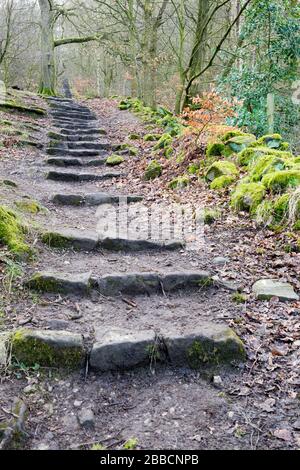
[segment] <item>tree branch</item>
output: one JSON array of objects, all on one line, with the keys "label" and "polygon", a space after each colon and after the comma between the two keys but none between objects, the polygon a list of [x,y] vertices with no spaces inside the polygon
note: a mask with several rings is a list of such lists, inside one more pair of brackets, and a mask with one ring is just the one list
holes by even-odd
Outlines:
[{"label": "tree branch", "polygon": [[85,43],[93,41],[99,41],[107,39],[107,35],[106,34],[98,35],[100,34],[96,34],[91,36],[75,37],[66,38],[58,39],[54,41],[54,47],[58,47],[64,45],[78,43]]}]

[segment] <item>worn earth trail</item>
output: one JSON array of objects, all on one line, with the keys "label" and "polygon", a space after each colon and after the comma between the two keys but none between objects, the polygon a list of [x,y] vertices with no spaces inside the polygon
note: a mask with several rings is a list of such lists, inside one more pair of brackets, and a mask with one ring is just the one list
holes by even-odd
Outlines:
[{"label": "worn earth trail", "polygon": [[[113,120],[109,127],[87,107],[69,98],[59,99],[51,98],[48,103],[54,129],[50,132],[46,155],[38,154],[30,169],[24,164],[23,179],[30,187],[30,195],[40,201],[49,211],[43,225],[38,259],[31,265],[27,274],[26,288],[41,297],[34,309],[34,322],[24,327],[13,343],[13,353],[18,362],[43,367],[38,376],[28,373],[28,385],[24,389],[24,380],[4,382],[1,392],[9,404],[9,389],[17,396],[23,394],[29,409],[24,446],[33,449],[64,449],[91,448],[93,444],[100,444],[107,448],[121,448],[128,439],[137,438],[137,447],[144,449],[227,449],[284,448],[294,444],[289,434],[274,436],[272,430],[286,428],[279,415],[270,425],[267,409],[259,409],[247,396],[253,382],[252,366],[245,362],[245,347],[234,329],[241,311],[231,301],[233,286],[216,279],[213,259],[206,253],[186,250],[184,239],[174,239],[171,233],[163,239],[140,237],[121,230],[119,203],[126,197],[129,214],[132,207],[142,208],[143,196],[133,191],[129,193],[118,185],[119,178],[126,178],[125,171],[107,167],[106,158],[119,147],[113,136]],[[140,209],[132,217],[135,226],[143,227],[144,221]]]}]

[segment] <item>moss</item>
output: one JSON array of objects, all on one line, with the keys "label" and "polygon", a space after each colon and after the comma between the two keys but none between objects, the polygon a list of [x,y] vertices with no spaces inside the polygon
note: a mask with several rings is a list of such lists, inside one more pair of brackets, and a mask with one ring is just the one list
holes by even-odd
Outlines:
[{"label": "moss", "polygon": [[249,135],[251,134],[246,134],[243,132],[239,130],[231,130],[227,132],[221,137],[221,141],[224,142],[226,142],[231,139],[237,137],[242,136]]},{"label": "moss", "polygon": [[233,302],[237,303],[238,304],[242,304],[246,303],[247,299],[247,296],[244,294],[237,292],[233,294],[231,298]]},{"label": "moss", "polygon": [[130,439],[126,441],[123,447],[124,449],[128,450],[132,450],[136,449],[136,448],[138,444],[138,439],[136,438],[130,438]]},{"label": "moss", "polygon": [[45,211],[45,207],[44,209],[37,201],[31,200],[21,200],[15,202],[15,206],[20,210],[31,214],[37,214],[37,213]]},{"label": "moss", "polygon": [[268,189],[275,193],[285,192],[289,188],[295,188],[300,186],[300,170],[296,170],[290,169],[292,170],[277,171],[279,172],[269,174],[265,176],[262,180],[262,184]]},{"label": "moss", "polygon": [[270,155],[284,159],[293,159],[293,155],[289,152],[285,152],[278,150],[271,149],[265,146],[259,146],[255,147],[249,147],[238,154],[238,163],[243,166],[246,166],[253,163],[256,160],[265,155]]},{"label": "moss", "polygon": [[217,142],[208,144],[206,150],[206,155],[207,157],[218,156],[222,156],[224,153],[226,148],[224,143],[220,142]]},{"label": "moss", "polygon": [[148,134],[144,136],[144,141],[148,142],[152,142],[160,140],[161,136],[161,134]]},{"label": "moss", "polygon": [[245,149],[255,142],[256,141],[256,137],[254,135],[250,134],[245,134],[241,136],[237,136],[230,139],[226,142],[226,147],[229,147],[232,152],[238,153]]},{"label": "moss", "polygon": [[187,352],[187,356],[189,364],[192,368],[197,369],[204,365],[209,365],[216,366],[223,363],[227,363],[236,360],[240,360],[244,361],[246,357],[245,350],[242,341],[230,330],[228,330],[228,337],[222,338],[222,342],[216,343],[217,338],[210,340],[208,339],[200,341],[194,341],[194,342]]},{"label": "moss", "polygon": [[190,181],[188,174],[174,178],[168,185],[168,187],[171,189],[182,189],[188,186]]},{"label": "moss", "polygon": [[39,108],[33,107],[29,107],[22,105],[16,103],[12,101],[7,101],[0,103],[0,109],[16,111],[23,113],[36,114],[40,116],[43,116],[47,115],[46,110]]},{"label": "moss", "polygon": [[162,135],[155,146],[154,147],[153,146],[154,150],[158,150],[163,149],[167,147],[172,143],[173,139],[171,135],[167,133],[166,133]]},{"label": "moss", "polygon": [[55,293],[64,293],[64,288],[59,281],[54,278],[46,278],[40,274],[36,273],[30,280],[28,284],[30,288],[34,289],[40,292]]},{"label": "moss", "polygon": [[19,257],[28,257],[33,253],[29,246],[25,243],[24,238],[24,231],[20,222],[15,213],[0,206],[0,243],[6,245],[13,254]]},{"label": "moss", "polygon": [[115,149],[117,151],[127,151],[130,155],[134,156],[138,155],[138,149],[135,147],[127,143],[123,143],[116,146]]},{"label": "moss", "polygon": [[55,248],[67,248],[72,246],[72,244],[73,240],[68,237],[55,232],[47,232],[42,235],[41,240],[43,243]]},{"label": "moss", "polygon": [[213,180],[213,181],[210,186],[210,189],[215,190],[220,190],[228,187],[237,180],[235,176],[231,176],[223,175]]},{"label": "moss", "polygon": [[203,211],[203,220],[204,224],[209,225],[213,224],[215,222],[220,219],[221,215],[220,211],[216,209],[212,209],[206,208]]},{"label": "moss", "polygon": [[147,181],[152,180],[162,175],[162,168],[160,164],[160,163],[155,160],[154,160],[150,162],[145,172],[144,177]]},{"label": "moss", "polygon": [[191,163],[188,168],[188,172],[190,175],[194,175],[198,173],[200,168],[200,164],[198,163]]},{"label": "moss", "polygon": [[246,210],[252,213],[254,212],[265,196],[266,190],[264,185],[260,183],[242,183],[237,186],[231,197],[231,206],[237,211],[241,211]]},{"label": "moss", "polygon": [[131,134],[127,137],[131,140],[139,140],[141,138],[139,134],[131,133],[133,134]]},{"label": "moss", "polygon": [[167,146],[164,150],[164,155],[167,159],[171,157],[173,153],[173,149],[172,146]]},{"label": "moss", "polygon": [[254,161],[250,169],[250,179],[255,182],[259,181],[267,174],[283,170],[287,167],[293,165],[293,161],[288,158],[281,158],[277,156],[270,154],[266,154]]},{"label": "moss", "polygon": [[122,156],[116,155],[110,155],[106,160],[106,165],[111,166],[116,166],[122,164],[125,160]]},{"label": "moss", "polygon": [[266,146],[270,148],[277,149],[279,149],[283,140],[281,135],[279,134],[267,134],[269,135],[265,135],[258,139],[253,146]]},{"label": "moss", "polygon": [[10,187],[16,188],[18,187],[17,183],[13,182],[15,181],[9,180],[3,180],[2,184],[3,184]]},{"label": "moss", "polygon": [[236,176],[238,175],[238,171],[234,163],[223,160],[221,160],[212,164],[209,168],[205,176],[206,180],[211,182],[215,179],[221,176]]},{"label": "moss", "polygon": [[258,205],[255,212],[255,216],[257,223],[262,224],[266,226],[270,226],[273,222],[274,218],[274,209],[272,201],[266,200],[264,201]]},{"label": "moss", "polygon": [[70,369],[76,368],[81,365],[83,357],[83,352],[81,348],[77,346],[63,346],[59,347],[59,345],[44,339],[35,334],[34,330],[18,330],[12,335],[11,340],[12,356],[19,362],[29,367],[38,364],[45,367],[64,367]]}]

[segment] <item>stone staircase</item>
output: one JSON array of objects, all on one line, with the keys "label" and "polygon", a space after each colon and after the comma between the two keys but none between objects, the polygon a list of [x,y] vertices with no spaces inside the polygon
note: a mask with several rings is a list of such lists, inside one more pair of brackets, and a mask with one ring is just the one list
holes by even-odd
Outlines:
[{"label": "stone staircase", "polygon": [[[200,314],[197,323],[179,328],[160,328],[159,323],[149,330],[120,328],[113,325],[95,325],[93,337],[84,340],[78,332],[23,329],[22,335],[12,337],[12,351],[20,362],[39,363],[44,366],[81,367],[84,363],[98,371],[121,370],[158,363],[197,368],[209,366],[218,367],[223,364],[229,364],[243,360],[245,356],[243,344],[233,331],[224,323],[203,321]],[[42,242],[49,248],[66,252],[75,250],[85,268],[82,273],[71,267],[68,272],[49,270],[49,266],[45,265],[45,270],[35,272],[26,283],[29,288],[47,295],[75,296],[79,305],[86,297],[97,295],[104,299],[117,298],[127,295],[135,297],[146,296],[150,304],[158,297],[165,297],[172,293],[181,294],[186,300],[186,309],[188,309],[192,293],[210,292],[210,289],[219,289],[214,280],[212,273],[204,270],[149,270],[137,271],[133,263],[131,272],[124,272],[121,259],[115,261],[120,271],[99,274],[91,271],[89,253],[93,253],[95,258],[100,251],[109,259],[110,252],[135,253],[145,252],[149,259],[154,254],[159,257],[162,252],[179,252],[184,249],[185,241],[172,239],[165,241],[98,234],[97,229],[84,231],[64,226],[46,229],[42,236]],[[48,156],[45,162],[47,166],[64,168],[48,171],[45,178],[54,184],[63,183],[67,189],[71,185],[73,193],[62,192],[52,195],[51,202],[62,211],[68,211],[69,219],[71,210],[81,210],[83,219],[88,207],[105,205],[114,208],[118,203],[121,195],[102,192],[91,192],[85,189],[85,183],[108,181],[115,181],[122,173],[106,170],[106,160],[112,147],[104,129],[100,129],[96,117],[88,108],[70,99],[49,98],[49,103],[55,132],[49,132],[50,140],[46,152]],[[131,204],[141,203],[143,197],[131,193],[126,200]],[[51,352],[43,356],[43,349]],[[90,169],[82,173],[84,167]],[[120,310],[120,316],[124,315],[124,311]],[[28,344],[32,350],[28,354]]]}]

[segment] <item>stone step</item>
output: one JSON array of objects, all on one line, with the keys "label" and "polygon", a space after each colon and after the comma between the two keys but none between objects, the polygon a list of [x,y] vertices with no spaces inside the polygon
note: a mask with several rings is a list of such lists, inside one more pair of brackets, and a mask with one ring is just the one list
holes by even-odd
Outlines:
[{"label": "stone step", "polygon": [[74,158],[70,157],[66,158],[60,157],[52,157],[45,160],[45,164],[61,167],[71,167],[75,166],[82,167],[93,167],[91,166],[97,167],[105,165],[106,161],[106,158],[84,159]]},{"label": "stone step", "polygon": [[75,130],[78,129],[82,130],[90,128],[90,124],[91,125],[95,126],[96,121],[94,120],[89,121],[70,119],[65,119],[59,118],[61,119],[53,119],[53,125],[58,128],[66,128]]},{"label": "stone step", "polygon": [[72,142],[67,142],[68,149],[73,150],[83,150],[81,149],[88,150],[106,150],[110,148],[110,143],[107,141],[96,142],[80,141],[76,141]]},{"label": "stone step", "polygon": [[105,249],[111,251],[137,251],[160,250],[169,250],[169,251],[182,249],[185,244],[183,241],[175,240],[165,242],[152,240],[117,238],[109,237],[101,238],[96,232],[75,230],[76,229],[61,229],[57,230],[49,230],[42,235],[42,241],[51,247],[64,249],[69,248],[80,251],[91,251],[97,248]]},{"label": "stone step", "polygon": [[66,142],[64,143],[73,142],[86,141],[90,142],[94,142],[98,140],[102,135],[106,135],[103,130],[103,134],[97,133],[90,134],[84,135],[78,135],[77,133],[71,134],[67,134],[51,132],[48,135],[49,138],[58,142]]},{"label": "stone step", "polygon": [[191,272],[186,271],[163,274],[154,272],[146,273],[121,273],[109,274],[96,278],[89,274],[80,275],[67,273],[58,273],[40,272],[35,274],[26,284],[32,289],[47,293],[70,293],[80,295],[87,295],[91,289],[97,290],[101,295],[114,297],[121,294],[138,295],[146,295],[163,293],[181,290],[198,290],[209,287],[213,285],[213,280],[210,273],[205,271]]},{"label": "stone step", "polygon": [[92,193],[90,194],[81,195],[79,194],[57,194],[52,197],[52,202],[62,205],[79,206],[90,206],[106,204],[119,204],[120,202],[125,203],[123,202],[132,203],[139,202],[143,200],[143,196],[133,195],[126,196],[122,195],[111,195],[103,193]]},{"label": "stone step", "polygon": [[34,330],[32,329],[20,329],[11,334],[9,347],[12,357],[20,363],[30,367],[38,364],[43,367],[67,368],[71,370],[83,367],[86,359],[86,354],[83,342],[82,335],[65,331]]},{"label": "stone step", "polygon": [[143,366],[148,367],[157,363],[166,363],[173,366],[188,367],[195,369],[200,369],[204,367],[217,367],[223,364],[241,362],[247,359],[243,343],[231,328],[223,325],[206,322],[196,326],[192,329],[187,329],[184,333],[164,331],[158,334],[151,330],[139,331],[115,328],[107,329],[96,329],[95,340],[90,353],[90,365],[92,369],[103,372],[112,370],[121,371]]},{"label": "stone step", "polygon": [[75,119],[77,121],[86,121],[97,120],[97,119],[94,115],[90,113],[86,113],[72,112],[71,111],[65,112],[53,112],[52,110],[51,115],[53,119],[61,120],[62,119],[71,120]]},{"label": "stone step", "polygon": [[70,103],[51,103],[50,106],[51,108],[50,112],[67,112],[69,111],[73,112],[86,113],[91,113],[91,111],[88,107],[77,105]]},{"label": "stone step", "polygon": [[72,126],[71,128],[67,126],[68,127],[63,126],[60,130],[61,135],[71,136],[75,136],[79,135],[83,136],[96,135],[106,135],[106,132],[96,127],[89,127],[79,128]]},{"label": "stone step", "polygon": [[11,357],[28,367],[38,364],[45,367],[73,370],[80,369],[88,362],[89,368],[99,372],[129,370],[138,367],[145,367],[154,369],[156,365],[161,364],[178,367],[187,367],[197,370],[206,369],[211,371],[225,365],[235,365],[246,360],[246,353],[243,343],[233,330],[226,325],[209,322],[201,322],[191,328],[187,327],[182,331],[161,329],[158,333],[152,330],[137,330],[122,328],[104,327],[95,329],[95,338],[89,353],[80,334],[61,330],[45,330],[24,328],[6,333],[0,337],[0,346],[3,350],[3,359],[8,365]]},{"label": "stone step", "polygon": [[108,144],[100,144],[102,145],[101,149],[97,150],[83,149],[82,150],[76,149],[70,150],[72,149],[66,149],[57,147],[51,148],[47,148],[46,151],[47,154],[53,156],[71,157],[80,158],[86,158],[100,156],[104,154],[107,149],[108,151],[107,145],[110,145]]},{"label": "stone step", "polygon": [[81,182],[96,181],[100,181],[113,178],[117,178],[122,175],[119,173],[106,173],[102,174],[84,173],[65,172],[55,171],[51,171],[46,175],[46,179],[55,181],[68,182]]}]

